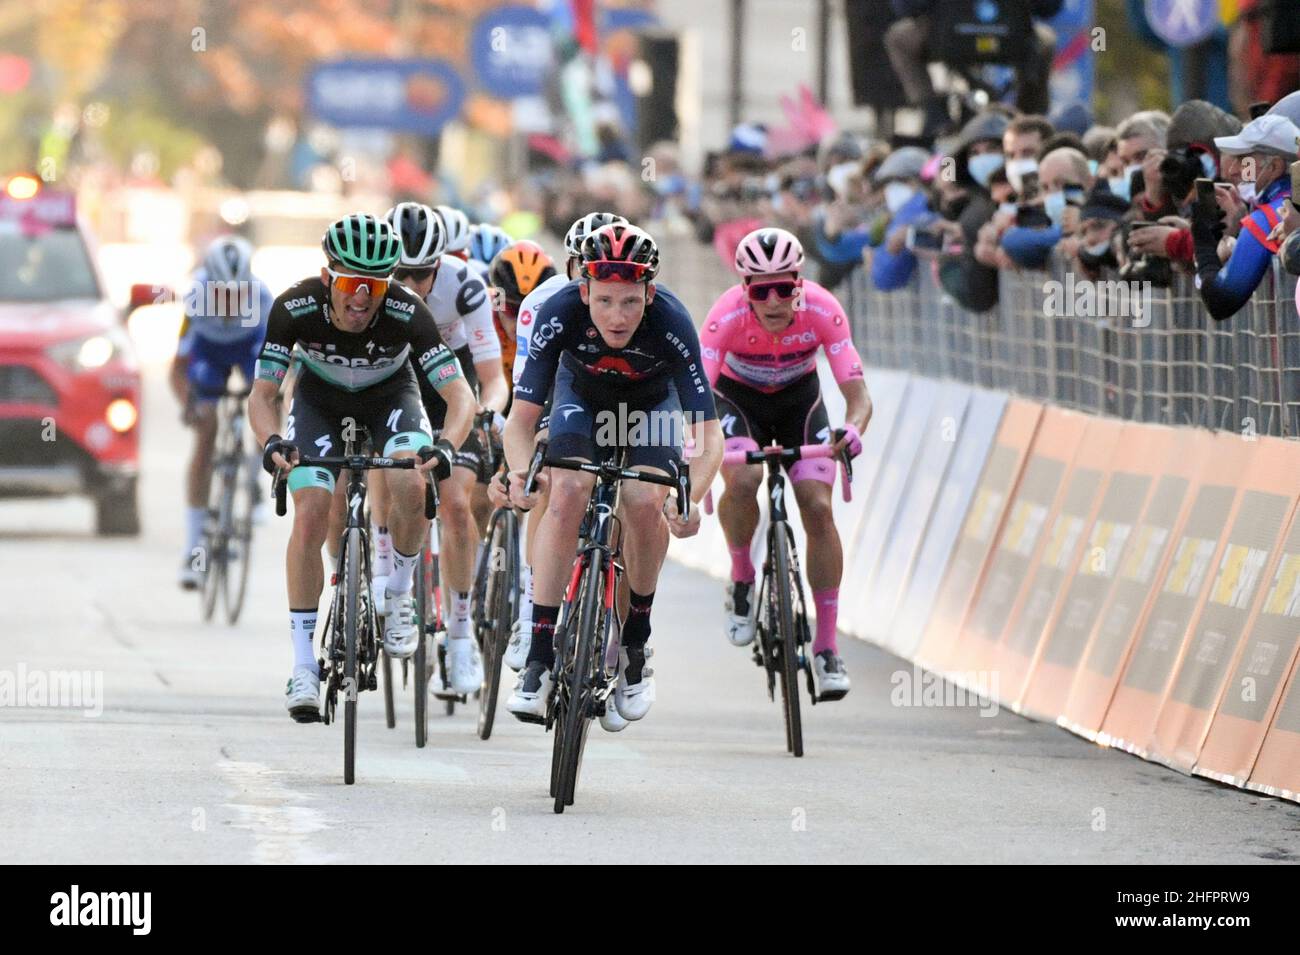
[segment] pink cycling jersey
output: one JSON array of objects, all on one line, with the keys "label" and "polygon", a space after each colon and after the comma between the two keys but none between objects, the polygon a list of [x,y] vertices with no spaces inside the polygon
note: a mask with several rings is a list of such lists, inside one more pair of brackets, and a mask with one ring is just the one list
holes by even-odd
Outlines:
[{"label": "pink cycling jersey", "polygon": [[793,323],[777,335],[765,331],[752,309],[742,284],[727,290],[710,309],[700,336],[703,362],[710,385],[715,384],[721,374],[765,393],[776,393],[816,369],[817,349],[825,348],[834,377],[838,383],[863,378],[861,359],[852,342],[847,318],[835,297],[819,284],[803,280],[803,308],[795,311]]}]

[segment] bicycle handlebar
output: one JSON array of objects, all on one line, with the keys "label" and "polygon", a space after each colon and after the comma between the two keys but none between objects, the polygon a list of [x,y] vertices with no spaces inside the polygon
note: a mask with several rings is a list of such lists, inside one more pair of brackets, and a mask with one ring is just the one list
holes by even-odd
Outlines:
[{"label": "bicycle handlebar", "polygon": [[[830,444],[811,444],[789,449],[774,444],[760,449],[751,451],[736,450],[724,452],[723,465],[760,464],[773,459],[789,464],[803,459],[814,459],[837,458],[840,466],[842,495],[844,502],[852,500],[852,465],[846,449],[836,455]],[[706,513],[713,513],[712,495],[710,490],[703,502]],[[835,429],[836,440],[843,436],[844,429]]]},{"label": "bicycle handlebar", "polygon": [[679,515],[684,521],[690,512],[690,489],[689,464],[682,460],[677,477],[627,469],[610,463],[598,464],[584,461],[560,460],[547,459],[548,441],[539,441],[536,447],[524,485],[525,495],[531,495],[535,490],[537,473],[542,466],[587,473],[619,480],[632,480],[669,487],[677,492],[677,509]]},{"label": "bicycle handlebar", "polygon": [[[433,454],[432,448],[423,448],[416,458],[397,459],[356,454],[352,455],[314,457],[299,454],[295,467],[338,467],[353,470],[414,469],[429,460]],[[277,516],[285,516],[287,509],[287,479],[282,472],[276,475],[274,482]],[[426,480],[424,517],[434,519],[439,501],[435,480]]]}]

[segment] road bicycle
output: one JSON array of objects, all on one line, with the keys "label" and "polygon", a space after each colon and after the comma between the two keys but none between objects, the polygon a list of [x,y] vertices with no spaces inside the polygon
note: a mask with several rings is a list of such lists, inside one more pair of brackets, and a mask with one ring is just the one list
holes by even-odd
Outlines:
[{"label": "road bicycle", "polygon": [[[812,641],[798,554],[785,503],[787,486],[783,469],[802,459],[839,457],[844,500],[851,499],[852,467],[846,450],[835,456],[829,444],[813,444],[787,450],[775,444],[754,451],[735,450],[724,453],[723,465],[762,464],[766,469],[766,488],[769,505],[765,556],[756,601],[757,623],[752,660],[765,672],[769,699],[775,700],[776,683],[780,683],[788,752],[799,758],[804,754],[798,676],[802,671],[813,706],[817,701],[810,648]],[[705,510],[713,509],[708,499]],[[836,431],[836,441],[844,432]]]},{"label": "road bicycle", "polygon": [[[418,458],[395,459],[371,456],[362,428],[357,435],[346,440],[343,456],[299,456],[297,467],[345,468],[349,473],[346,495],[347,521],[342,534],[338,559],[330,583],[334,590],[327,619],[321,635],[319,671],[325,690],[321,719],[327,725],[335,720],[339,696],[344,698],[344,783],[354,784],[357,729],[357,700],[360,691],[378,689],[378,673],[381,663],[381,629],[373,603],[368,521],[366,517],[366,471],[385,469],[413,469],[433,455],[430,449],[422,450]],[[287,479],[279,474],[275,481],[276,515],[286,514]],[[426,482],[425,515],[431,519],[436,516],[436,494],[433,480]]]},{"label": "road bicycle", "polygon": [[202,556],[200,597],[203,620],[212,620],[220,593],[227,622],[232,625],[238,621],[245,599],[249,574],[254,510],[260,501],[261,492],[257,480],[260,469],[246,446],[245,402],[250,389],[242,385],[228,387],[216,404],[217,430],[215,438],[209,500],[199,552]]},{"label": "road bicycle", "polygon": [[539,442],[525,483],[526,493],[533,494],[537,470],[544,462],[547,467],[593,474],[596,478],[579,533],[578,551],[555,630],[556,651],[555,678],[545,716],[546,729],[554,731],[550,790],[556,814],[573,803],[590,721],[604,715],[606,706],[615,705],[612,697],[619,677],[621,621],[617,610],[617,596],[624,571],[621,558],[622,527],[617,512],[622,481],[637,481],[669,487],[676,491],[678,512],[684,519],[690,511],[689,465],[683,460],[675,477],[626,469],[624,449],[604,463],[546,459],[547,442]]}]

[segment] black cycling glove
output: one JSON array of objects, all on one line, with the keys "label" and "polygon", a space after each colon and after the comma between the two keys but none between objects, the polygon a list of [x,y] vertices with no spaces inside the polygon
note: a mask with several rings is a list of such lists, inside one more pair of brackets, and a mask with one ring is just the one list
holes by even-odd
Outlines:
[{"label": "black cycling glove", "polygon": [[265,444],[262,462],[264,469],[270,474],[275,475],[277,468],[273,460],[273,455],[278,452],[288,460],[297,452],[296,446],[284,440],[280,434],[272,434]]}]

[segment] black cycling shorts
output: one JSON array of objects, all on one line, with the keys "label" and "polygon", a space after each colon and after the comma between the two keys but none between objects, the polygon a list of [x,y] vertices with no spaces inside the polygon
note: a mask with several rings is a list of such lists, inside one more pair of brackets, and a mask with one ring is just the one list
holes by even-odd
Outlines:
[{"label": "black cycling shorts", "polygon": [[[297,446],[301,454],[309,456],[337,456],[345,453],[345,429],[351,425],[367,428],[373,450],[386,458],[399,451],[417,451],[432,446],[432,431],[412,369],[408,364],[387,380],[361,391],[349,392],[327,383],[307,369],[300,373],[288,411],[284,439]],[[340,468],[300,467],[289,472],[288,487],[292,492],[304,487],[320,487],[333,492]]]},{"label": "black cycling shorts", "polygon": [[576,380],[576,373],[566,362],[560,362],[552,390],[549,423],[549,458],[575,458],[591,462],[609,460],[621,448],[626,449],[626,467],[654,467],[670,475],[678,474],[683,444],[683,414],[675,383],[665,379],[634,395],[613,387],[599,391],[592,384]]},{"label": "black cycling shorts", "polygon": [[785,448],[794,448],[802,445],[826,443],[830,440],[829,420],[822,398],[819,378],[815,370],[775,393],[762,392],[726,376],[720,376],[714,388],[717,411],[725,439],[750,438],[761,447],[775,442]]}]

